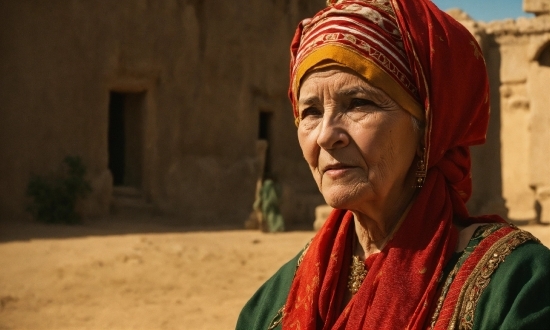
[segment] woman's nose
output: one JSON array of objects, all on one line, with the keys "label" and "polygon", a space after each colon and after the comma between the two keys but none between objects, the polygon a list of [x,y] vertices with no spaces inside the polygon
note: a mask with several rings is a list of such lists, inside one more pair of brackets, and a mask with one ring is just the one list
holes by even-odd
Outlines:
[{"label": "woman's nose", "polygon": [[322,120],[319,133],[317,140],[318,145],[322,148],[326,150],[334,149],[339,148],[346,146],[349,142],[349,137],[345,128],[345,126],[341,119],[336,116],[329,115],[325,115]]}]

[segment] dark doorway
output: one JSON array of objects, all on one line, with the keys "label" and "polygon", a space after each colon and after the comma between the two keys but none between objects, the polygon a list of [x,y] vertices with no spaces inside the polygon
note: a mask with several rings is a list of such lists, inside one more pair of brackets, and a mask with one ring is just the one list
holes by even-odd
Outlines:
[{"label": "dark doorway", "polygon": [[542,51],[539,56],[538,61],[540,66],[543,66],[550,67],[550,43],[548,43]]},{"label": "dark doorway", "polygon": [[143,117],[145,96],[145,92],[139,93],[128,93],[110,92],[109,113],[108,144],[109,159],[108,164],[110,170],[113,176],[113,182],[114,186],[125,186],[141,188],[142,182],[143,146],[143,132],[144,124]]},{"label": "dark doorway", "polygon": [[270,134],[270,130],[271,118],[272,114],[268,112],[260,112],[259,125],[259,134],[258,138],[261,139],[265,140],[269,140]]},{"label": "dark doorway", "polygon": [[271,167],[271,153],[272,145],[271,147],[272,140],[271,142],[272,120],[272,112],[260,111],[259,124],[259,132],[258,139],[267,141],[267,149],[265,155],[264,169],[263,173],[268,174],[266,173],[271,173],[272,168]]}]

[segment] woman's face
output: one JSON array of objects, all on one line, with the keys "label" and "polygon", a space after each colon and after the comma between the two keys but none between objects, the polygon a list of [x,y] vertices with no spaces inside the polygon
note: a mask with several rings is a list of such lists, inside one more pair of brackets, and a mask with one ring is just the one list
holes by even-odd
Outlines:
[{"label": "woman's face", "polygon": [[323,70],[317,70],[305,76],[299,92],[298,106],[300,121],[298,128],[299,143],[316,182],[327,203],[333,207],[355,211],[359,211],[377,204],[384,206],[398,201],[409,193],[414,182],[414,172],[417,166],[411,166],[419,145],[419,131],[414,128],[411,115],[403,109],[380,89],[374,87],[361,77],[352,71],[338,68],[328,68]]}]

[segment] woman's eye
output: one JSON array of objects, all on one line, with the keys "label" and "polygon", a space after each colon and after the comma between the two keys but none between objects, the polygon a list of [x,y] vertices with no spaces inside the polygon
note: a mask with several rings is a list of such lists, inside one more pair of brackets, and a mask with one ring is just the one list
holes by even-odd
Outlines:
[{"label": "woman's eye", "polygon": [[377,104],[371,100],[359,98],[352,98],[349,105],[348,109],[352,109],[365,106],[377,106]]},{"label": "woman's eye", "polygon": [[313,107],[309,107],[301,111],[300,115],[301,119],[303,119],[309,116],[318,116],[322,115],[322,112],[318,109]]}]

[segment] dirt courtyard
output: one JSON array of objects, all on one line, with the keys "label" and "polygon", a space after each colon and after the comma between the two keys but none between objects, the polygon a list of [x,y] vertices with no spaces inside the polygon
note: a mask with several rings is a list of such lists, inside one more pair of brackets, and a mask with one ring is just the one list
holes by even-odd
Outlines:
[{"label": "dirt courtyard", "polygon": [[[257,231],[235,230],[192,230],[162,221],[131,221],[127,219],[103,219],[78,226],[46,226],[29,222],[17,225],[0,224],[0,330],[17,329],[49,330],[84,329],[233,329],[240,309],[256,289],[286,261],[295,255],[315,234],[311,231],[294,231],[278,234],[264,234]],[[550,247],[550,226],[522,226],[540,239]]]}]

